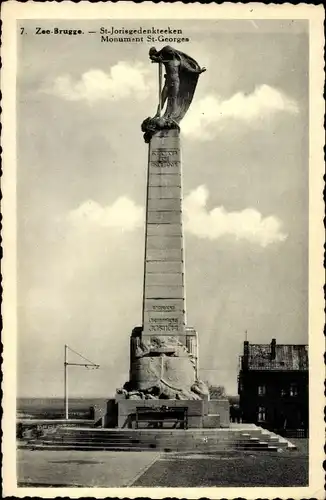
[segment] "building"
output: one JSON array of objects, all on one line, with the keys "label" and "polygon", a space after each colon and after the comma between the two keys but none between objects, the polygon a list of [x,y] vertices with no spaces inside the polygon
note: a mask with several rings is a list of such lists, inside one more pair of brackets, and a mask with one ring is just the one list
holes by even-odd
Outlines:
[{"label": "building", "polygon": [[262,427],[285,434],[291,430],[298,429],[303,429],[303,433],[307,436],[308,424],[308,345],[295,345],[277,344],[274,338],[270,344],[251,344],[245,340],[243,354],[240,358],[240,366],[238,380],[238,390],[240,401],[240,408],[243,422],[254,423]]}]

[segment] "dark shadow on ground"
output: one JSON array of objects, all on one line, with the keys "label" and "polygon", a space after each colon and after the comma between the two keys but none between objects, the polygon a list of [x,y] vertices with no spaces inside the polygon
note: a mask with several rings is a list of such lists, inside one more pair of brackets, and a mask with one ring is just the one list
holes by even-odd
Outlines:
[{"label": "dark shadow on ground", "polygon": [[226,454],[219,456],[210,454],[202,458],[197,455],[193,458],[184,456],[167,456],[153,464],[132,486],[137,487],[217,487],[221,486],[236,487],[266,486],[283,487],[308,486],[308,456],[295,452],[283,454],[265,454],[261,453],[252,454],[239,454],[237,457],[233,456],[228,458]]}]

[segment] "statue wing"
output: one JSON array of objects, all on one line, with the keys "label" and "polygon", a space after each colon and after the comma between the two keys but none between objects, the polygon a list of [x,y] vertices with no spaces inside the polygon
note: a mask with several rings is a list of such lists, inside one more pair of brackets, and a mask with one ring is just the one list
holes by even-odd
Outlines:
[{"label": "statue wing", "polygon": [[199,77],[199,73],[189,73],[189,71],[184,70],[180,69],[180,83],[179,92],[177,98],[176,113],[178,115],[172,118],[178,123],[183,119],[188,110],[193,99]]}]

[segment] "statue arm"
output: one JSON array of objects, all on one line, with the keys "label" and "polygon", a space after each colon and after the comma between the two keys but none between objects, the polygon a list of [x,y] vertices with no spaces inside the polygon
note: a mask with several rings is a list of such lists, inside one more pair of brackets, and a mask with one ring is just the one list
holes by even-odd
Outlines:
[{"label": "statue arm", "polygon": [[163,64],[172,62],[170,61],[172,60],[165,59],[164,60],[162,56],[151,56],[150,58],[152,63],[161,63]]},{"label": "statue arm", "polygon": [[[168,86],[166,82],[166,80],[161,94],[161,110],[162,110],[168,97]],[[156,116],[159,116],[160,112],[160,104],[159,104],[157,109]]]}]

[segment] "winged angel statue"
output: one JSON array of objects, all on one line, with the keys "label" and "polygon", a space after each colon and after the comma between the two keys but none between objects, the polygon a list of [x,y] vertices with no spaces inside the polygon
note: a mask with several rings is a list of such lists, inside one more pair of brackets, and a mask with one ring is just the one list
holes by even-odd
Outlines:
[{"label": "winged angel statue", "polygon": [[[199,64],[192,58],[184,53],[169,46],[165,46],[158,52],[153,46],[148,53],[151,61],[159,64],[159,102],[156,114],[153,118],[147,118],[142,124],[145,142],[149,142],[154,133],[160,130],[175,128],[179,129],[179,123],[185,115],[192,101],[200,74],[207,70],[204,68],[200,68]],[[162,65],[164,65],[165,71],[164,77],[165,81],[162,91]],[[164,114],[161,113],[166,103]]]}]

